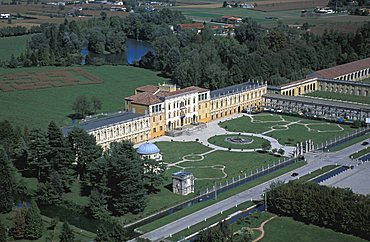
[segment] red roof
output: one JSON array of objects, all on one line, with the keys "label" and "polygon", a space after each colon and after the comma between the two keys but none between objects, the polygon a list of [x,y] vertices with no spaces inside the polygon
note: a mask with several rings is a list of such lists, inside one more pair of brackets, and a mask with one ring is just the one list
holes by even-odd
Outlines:
[{"label": "red roof", "polygon": [[125,100],[130,101],[133,103],[137,104],[146,105],[146,106],[155,104],[163,102],[162,101],[162,100],[156,96],[149,92],[143,92],[125,98]]},{"label": "red roof", "polygon": [[136,88],[136,91],[139,92],[149,92],[153,93],[157,91],[159,88],[158,86],[152,85],[146,85],[144,86],[143,86]]},{"label": "red roof", "polygon": [[188,24],[178,24],[177,26],[182,29],[202,29],[204,28],[204,24],[202,23],[192,23]]},{"label": "red roof", "polygon": [[367,59],[364,59],[336,66],[326,69],[321,70],[314,73],[314,76],[319,77],[331,79],[354,72],[368,68],[370,68],[370,58],[365,58]]}]

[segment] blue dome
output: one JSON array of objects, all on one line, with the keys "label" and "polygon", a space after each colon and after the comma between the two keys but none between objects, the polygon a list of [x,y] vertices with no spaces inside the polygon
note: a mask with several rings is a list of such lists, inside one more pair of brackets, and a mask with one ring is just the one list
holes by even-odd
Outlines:
[{"label": "blue dome", "polygon": [[137,150],[137,153],[141,155],[150,155],[155,154],[160,152],[160,149],[154,144],[150,143],[146,142],[148,143],[145,143],[139,146]]}]

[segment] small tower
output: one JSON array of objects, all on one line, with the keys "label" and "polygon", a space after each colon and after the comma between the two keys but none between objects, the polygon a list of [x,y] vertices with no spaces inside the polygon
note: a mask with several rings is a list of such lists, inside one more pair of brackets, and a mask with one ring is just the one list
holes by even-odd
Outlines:
[{"label": "small tower", "polygon": [[160,152],[160,149],[154,144],[147,142],[145,143],[140,145],[136,151],[140,156],[143,159],[147,158],[150,159],[158,161],[162,161],[162,156]]},{"label": "small tower", "polygon": [[194,193],[194,177],[192,173],[191,172],[183,171],[179,171],[172,174],[172,182],[173,192],[177,194],[183,195],[187,195],[191,193]]}]

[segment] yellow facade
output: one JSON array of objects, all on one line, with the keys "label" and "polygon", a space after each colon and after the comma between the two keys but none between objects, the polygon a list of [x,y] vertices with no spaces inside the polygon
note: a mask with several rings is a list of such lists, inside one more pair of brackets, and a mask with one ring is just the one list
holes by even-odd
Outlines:
[{"label": "yellow facade", "polygon": [[150,115],[150,139],[156,138],[161,136],[165,135],[165,116],[163,111],[162,113]]},{"label": "yellow facade", "polygon": [[210,100],[206,100],[202,102],[199,102],[198,107],[198,122],[206,123],[210,121],[211,121],[210,108]]},{"label": "yellow facade", "polygon": [[295,82],[282,86],[281,87],[280,94],[283,95],[292,96],[296,96],[301,95],[319,90],[319,87],[317,79],[312,79],[310,80],[306,80]]}]

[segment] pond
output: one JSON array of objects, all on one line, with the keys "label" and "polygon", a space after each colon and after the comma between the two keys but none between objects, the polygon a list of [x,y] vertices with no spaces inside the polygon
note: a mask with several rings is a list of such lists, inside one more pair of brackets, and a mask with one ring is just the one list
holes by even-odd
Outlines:
[{"label": "pond", "polygon": [[86,57],[89,53],[92,57],[97,57],[104,58],[108,63],[115,64],[133,64],[134,61],[139,61],[146,53],[150,51],[154,52],[153,48],[151,46],[150,42],[146,41],[139,40],[133,39],[127,39],[127,51],[124,53],[104,54],[100,54],[90,53],[86,46],[81,51],[82,58],[81,65],[85,65],[86,63]]}]

